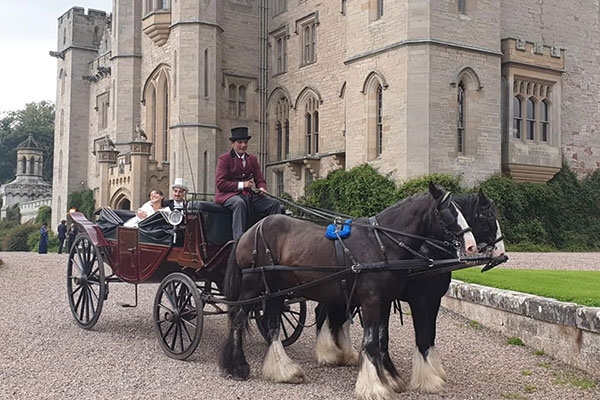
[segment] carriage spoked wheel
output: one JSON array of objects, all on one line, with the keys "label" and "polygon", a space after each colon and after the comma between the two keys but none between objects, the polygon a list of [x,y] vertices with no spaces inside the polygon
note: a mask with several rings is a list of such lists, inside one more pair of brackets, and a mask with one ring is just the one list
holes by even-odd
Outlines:
[{"label": "carriage spoked wheel", "polygon": [[203,302],[195,282],[185,274],[177,272],[169,275],[162,281],[155,296],[153,313],[154,319],[154,327],[162,349],[169,357],[183,361],[193,354],[201,339],[203,324]]},{"label": "carriage spoked wheel", "polygon": [[102,310],[103,303],[106,298],[107,292],[107,286],[102,255],[97,246],[93,244],[87,235],[83,234],[76,239],[69,254],[69,259],[67,269],[67,290],[70,308],[77,324],[85,329],[90,329],[95,325],[99,318]]},{"label": "carriage spoked wheel", "polygon": [[[291,345],[297,341],[301,334],[305,325],[307,312],[306,301],[302,298],[291,298],[285,300],[284,307],[281,315],[280,332],[280,338],[282,334],[282,345],[285,347]],[[254,311],[254,318],[258,327],[259,331],[265,340],[267,340],[267,333],[264,324],[263,312],[262,308],[256,308]]]}]

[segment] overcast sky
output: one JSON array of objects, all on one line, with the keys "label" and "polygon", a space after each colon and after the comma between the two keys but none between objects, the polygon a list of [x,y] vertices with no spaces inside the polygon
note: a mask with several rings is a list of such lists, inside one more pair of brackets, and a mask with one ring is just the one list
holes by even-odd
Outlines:
[{"label": "overcast sky", "polygon": [[35,101],[48,100],[55,102],[55,93],[57,69],[57,59],[49,56],[49,51],[57,49],[57,18],[74,6],[96,9],[111,12],[112,0],[0,0],[0,13],[2,20],[0,27],[0,113],[9,111],[22,109],[26,103]]}]

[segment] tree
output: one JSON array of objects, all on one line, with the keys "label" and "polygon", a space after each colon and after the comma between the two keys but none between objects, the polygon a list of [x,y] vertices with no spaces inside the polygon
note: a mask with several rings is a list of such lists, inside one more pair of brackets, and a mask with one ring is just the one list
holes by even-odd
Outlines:
[{"label": "tree", "polygon": [[53,160],[54,126],[55,111],[54,110],[54,103],[47,101],[27,103],[24,109],[20,110],[7,112],[2,115],[0,119],[0,183],[5,183],[14,179],[16,172],[16,147],[31,134],[35,141],[41,145],[44,150],[44,160],[43,179],[49,182],[52,182]]}]

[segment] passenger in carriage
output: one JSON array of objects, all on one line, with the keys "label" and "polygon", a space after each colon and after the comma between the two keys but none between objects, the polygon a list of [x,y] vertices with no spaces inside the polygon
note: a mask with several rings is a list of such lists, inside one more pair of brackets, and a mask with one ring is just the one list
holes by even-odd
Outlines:
[{"label": "passenger in carriage", "polygon": [[140,221],[161,210],[168,210],[168,208],[163,207],[162,203],[164,199],[164,195],[162,191],[158,189],[153,189],[149,194],[150,200],[142,205],[136,212],[136,216],[131,218],[124,223],[124,227],[137,227]]},{"label": "passenger in carriage", "polygon": [[187,183],[186,179],[180,178],[176,178],[174,183],[172,186],[172,199],[167,201],[163,201],[163,206],[167,207],[171,210],[179,209],[183,212],[185,208],[185,196],[188,190]]},{"label": "passenger in carriage", "polygon": [[247,153],[248,141],[252,138],[248,134],[248,127],[238,127],[231,130],[230,140],[232,149],[218,158],[216,173],[216,185],[215,202],[223,205],[232,211],[232,227],[233,237],[236,241],[245,230],[247,221],[251,218],[253,212],[269,215],[281,213],[280,203],[274,199],[266,196],[267,192],[267,186],[256,156]]}]

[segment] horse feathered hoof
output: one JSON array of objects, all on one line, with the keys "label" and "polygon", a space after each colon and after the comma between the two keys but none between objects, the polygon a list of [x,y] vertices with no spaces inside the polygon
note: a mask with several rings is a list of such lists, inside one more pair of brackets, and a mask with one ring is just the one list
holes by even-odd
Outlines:
[{"label": "horse feathered hoof", "polygon": [[427,393],[439,393],[445,388],[445,381],[440,377],[432,364],[422,356],[422,355],[416,348],[413,357],[413,362],[411,380],[409,385],[410,389],[416,390]]},{"label": "horse feathered hoof", "polygon": [[240,365],[235,368],[230,374],[232,378],[233,379],[239,381],[243,381],[248,379],[250,374],[250,368],[248,364],[246,363],[247,364]]},{"label": "horse feathered hoof", "polygon": [[361,364],[355,388],[355,395],[357,400],[391,400],[395,398],[395,392],[396,388],[381,381],[378,375],[375,367],[371,361],[363,354],[361,358]]},{"label": "horse feathered hoof", "polygon": [[301,367],[290,359],[285,352],[280,340],[276,340],[270,345],[264,360],[263,362],[262,373],[264,379],[278,383],[290,383],[297,384],[305,382],[306,377]]}]

